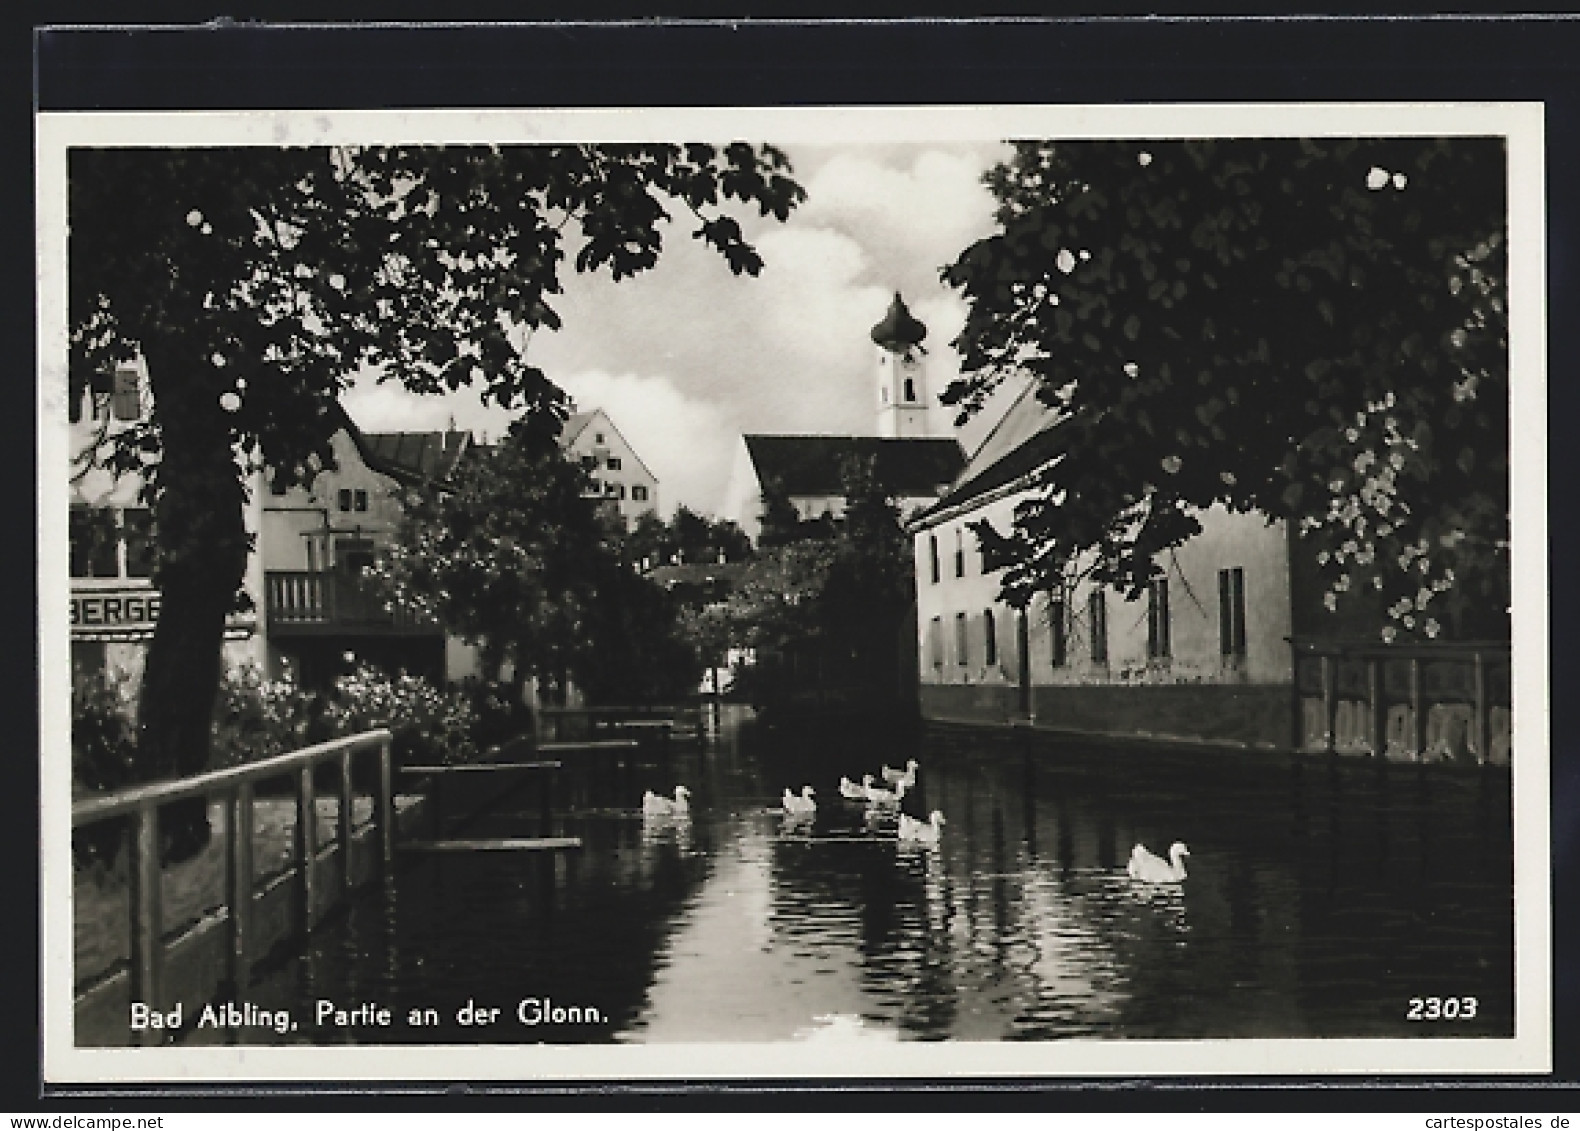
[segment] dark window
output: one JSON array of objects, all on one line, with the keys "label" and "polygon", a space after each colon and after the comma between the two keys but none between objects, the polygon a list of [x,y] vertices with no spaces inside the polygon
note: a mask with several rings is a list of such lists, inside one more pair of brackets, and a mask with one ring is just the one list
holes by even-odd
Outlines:
[{"label": "dark window", "polygon": [[118,536],[115,511],[104,508],[72,507],[69,513],[68,528],[70,571],[72,577],[112,578],[119,575],[118,556]]},{"label": "dark window", "polygon": [[631,489],[631,496],[634,501],[646,501],[648,498],[648,488],[643,485],[633,485]]},{"label": "dark window", "polygon": [[955,556],[955,577],[965,577],[965,554],[962,528],[957,528],[955,532],[956,537]]},{"label": "dark window", "polygon": [[967,615],[963,612],[956,613],[956,648],[958,665],[963,667],[968,665],[969,659]]},{"label": "dark window", "polygon": [[1243,657],[1246,652],[1244,572],[1241,567],[1219,570],[1220,624],[1220,639],[1221,653],[1225,656]]},{"label": "dark window", "polygon": [[375,554],[373,542],[367,539],[341,538],[336,541],[335,548],[336,563],[339,569],[347,573],[356,574],[373,564]]},{"label": "dark window", "polygon": [[599,432],[595,434],[595,443],[602,444],[605,442],[605,437],[603,433]]},{"label": "dark window", "polygon": [[626,488],[624,484],[614,484],[615,490],[617,498],[624,499],[626,496]]},{"label": "dark window", "polygon": [[366,512],[368,509],[368,493],[366,490],[358,489],[353,492],[354,506],[354,510],[358,512]]},{"label": "dark window", "polygon": [[350,512],[352,508],[352,491],[349,489],[339,489],[337,497],[338,509],[342,512]]},{"label": "dark window", "polygon": [[985,665],[994,666],[997,662],[996,622],[992,609],[984,610],[985,654]]},{"label": "dark window", "polygon": [[621,470],[622,466],[622,462],[621,457],[609,456],[606,461],[607,467],[611,470]]},{"label": "dark window", "polygon": [[1158,579],[1149,583],[1148,594],[1148,629],[1147,650],[1148,658],[1152,660],[1168,659],[1171,654],[1168,585],[1167,579]]},{"label": "dark window", "polygon": [[134,578],[149,578],[152,572],[154,547],[151,512],[144,508],[129,508],[123,512],[123,532],[126,544],[126,576]]},{"label": "dark window", "polygon": [[580,462],[583,468],[589,470],[595,469],[597,465],[596,457],[592,455],[583,455]]},{"label": "dark window", "polygon": [[916,398],[914,382],[913,378],[907,377],[904,383],[904,398],[906,402],[914,402]]},{"label": "dark window", "polygon": [[1091,652],[1093,663],[1106,664],[1108,660],[1108,647],[1106,613],[1106,597],[1104,591],[1096,590],[1090,594],[1088,601],[1088,615],[1091,638]]},{"label": "dark window", "polygon": [[941,617],[934,617],[930,620],[928,641],[931,663],[936,668],[942,668],[944,661],[944,655]]},{"label": "dark window", "polygon": [[1049,615],[1051,634],[1051,654],[1052,666],[1057,668],[1067,665],[1068,639],[1065,602],[1061,599],[1052,599],[1049,605]]},{"label": "dark window", "polygon": [[936,535],[930,534],[928,538],[930,577],[931,583],[938,583],[940,579],[940,565],[938,543]]},{"label": "dark window", "polygon": [[115,419],[123,421],[137,420],[141,415],[141,403],[138,371],[132,367],[122,367],[115,370],[114,377],[112,408]]}]

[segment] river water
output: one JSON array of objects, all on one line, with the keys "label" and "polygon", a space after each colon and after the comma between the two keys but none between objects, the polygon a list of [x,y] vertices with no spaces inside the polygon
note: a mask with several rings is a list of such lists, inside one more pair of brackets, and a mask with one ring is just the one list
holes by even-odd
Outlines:
[{"label": "river water", "polygon": [[[557,781],[554,814],[544,827],[535,783],[502,795],[458,836],[576,835],[584,847],[563,853],[489,852],[403,858],[392,885],[365,893],[315,935],[302,955],[272,968],[249,996],[260,1008],[290,1010],[300,1029],[285,1037],[248,1029],[242,1041],[446,1043],[745,1041],[799,1039],[838,1029],[898,1040],[1031,1040],[1081,1036],[1132,1038],[1506,1036],[1513,1034],[1512,852],[1508,773],[1290,760],[1268,755],[1181,753],[938,728],[917,733],[764,727],[741,708],[726,708],[709,743],[658,764],[611,774],[569,769]],[[891,821],[868,822],[863,806],[841,801],[837,781],[919,759],[918,813],[939,809],[947,821],[936,849],[899,844]],[[1134,843],[1161,854],[1177,839],[1189,845],[1188,876],[1180,885],[1139,885],[1124,870]],[[692,789],[689,821],[643,820],[640,794],[680,782]],[[320,999],[349,1011],[368,1002],[392,1010],[392,1026],[316,1024]],[[811,825],[788,825],[777,809],[783,788],[813,784],[821,807]],[[1456,999],[1454,1021],[1410,1020],[1411,998]],[[467,1003],[500,1011],[490,1024],[461,1024],[456,1016]],[[202,1030],[197,1040],[239,1039]]]}]

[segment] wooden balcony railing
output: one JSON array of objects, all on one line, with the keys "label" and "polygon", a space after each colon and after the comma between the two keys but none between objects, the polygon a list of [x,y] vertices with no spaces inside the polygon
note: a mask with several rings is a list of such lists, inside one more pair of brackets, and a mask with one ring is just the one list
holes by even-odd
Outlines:
[{"label": "wooden balcony railing", "polygon": [[267,571],[266,576],[266,602],[269,632],[373,631],[415,633],[439,632],[439,626],[431,619],[405,609],[386,609],[382,598],[349,573],[330,571]]}]

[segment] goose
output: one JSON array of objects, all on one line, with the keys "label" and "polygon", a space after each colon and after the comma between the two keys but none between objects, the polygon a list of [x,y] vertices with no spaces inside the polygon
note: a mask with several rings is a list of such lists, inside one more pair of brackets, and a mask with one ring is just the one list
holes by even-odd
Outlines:
[{"label": "goose", "polygon": [[689,790],[683,785],[677,785],[674,792],[675,796],[672,800],[658,795],[649,790],[645,792],[643,799],[643,812],[645,816],[662,817],[675,817],[689,815]]},{"label": "goose", "polygon": [[790,816],[807,816],[815,813],[817,807],[812,795],[816,792],[811,785],[804,785],[800,796],[795,796],[788,787],[784,790],[782,801],[784,812]]},{"label": "goose", "polygon": [[872,775],[866,774],[862,783],[857,783],[842,775],[840,780],[839,791],[842,797],[852,800],[864,801],[867,795],[866,791],[874,779]]},{"label": "goose", "polygon": [[886,790],[870,785],[866,786],[866,800],[873,805],[889,806],[898,805],[908,789],[904,782],[896,784],[893,791]]},{"label": "goose", "polygon": [[1139,842],[1133,849],[1127,868],[1130,877],[1146,882],[1157,883],[1179,883],[1187,877],[1183,859],[1190,852],[1184,843],[1176,841],[1170,847],[1168,861],[1151,853]]},{"label": "goose", "polygon": [[916,759],[909,759],[904,770],[894,770],[886,765],[882,766],[882,775],[886,782],[896,785],[902,783],[908,788],[914,787],[919,764]]},{"label": "goose", "polygon": [[932,845],[939,843],[942,827],[946,822],[941,810],[933,810],[928,822],[920,821],[902,813],[899,818],[898,835],[900,840]]}]

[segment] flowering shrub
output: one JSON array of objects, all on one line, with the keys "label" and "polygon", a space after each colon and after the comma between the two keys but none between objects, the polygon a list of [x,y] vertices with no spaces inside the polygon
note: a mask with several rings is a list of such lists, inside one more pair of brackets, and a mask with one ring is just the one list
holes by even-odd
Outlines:
[{"label": "flowering shrub", "polygon": [[104,671],[78,668],[73,673],[71,743],[74,790],[93,792],[110,791],[131,783],[136,778],[136,711],[129,675],[119,670]]},{"label": "flowering shrub", "polygon": [[324,709],[325,720],[334,735],[353,734],[384,726],[395,732],[394,752],[404,761],[433,759],[446,764],[473,760],[478,752],[472,736],[477,719],[471,705],[461,695],[442,692],[422,678],[404,673],[394,677],[365,664],[337,681]]},{"label": "flowering shrub", "polygon": [[307,746],[325,736],[316,732],[317,696],[298,687],[288,669],[280,680],[269,681],[257,665],[248,664],[229,669],[222,679],[215,705],[211,763],[214,768],[245,764]]}]

